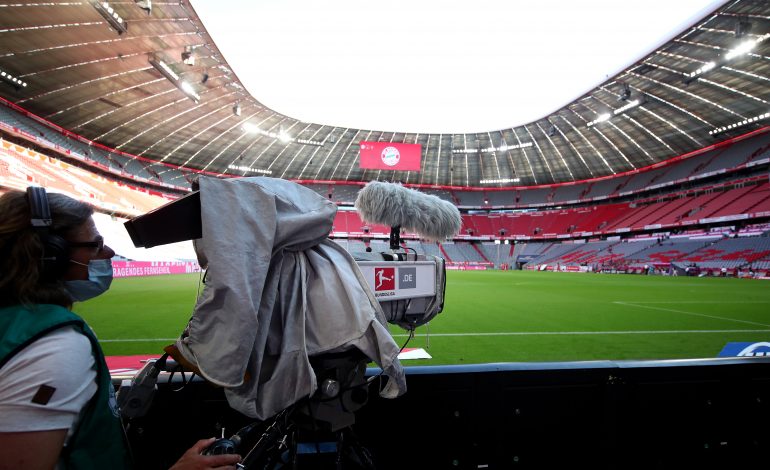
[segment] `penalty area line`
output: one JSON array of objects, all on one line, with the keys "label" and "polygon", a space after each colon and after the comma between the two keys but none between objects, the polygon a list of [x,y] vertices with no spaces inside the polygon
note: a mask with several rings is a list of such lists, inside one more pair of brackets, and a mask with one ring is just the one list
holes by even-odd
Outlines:
[{"label": "penalty area line", "polygon": [[766,327],[770,327],[770,325],[757,322],[713,315],[709,315],[695,312],[690,312],[681,310],[645,305],[641,302],[627,302],[615,301],[614,304],[645,309],[676,313],[686,315],[695,316],[726,321],[748,324]]}]

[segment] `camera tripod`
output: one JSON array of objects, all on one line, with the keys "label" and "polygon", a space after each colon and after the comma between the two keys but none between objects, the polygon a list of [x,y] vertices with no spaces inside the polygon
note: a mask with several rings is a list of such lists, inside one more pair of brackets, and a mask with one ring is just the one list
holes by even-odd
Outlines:
[{"label": "camera tripod", "polygon": [[243,460],[237,467],[250,470],[295,469],[299,468],[374,469],[375,465],[370,453],[359,441],[352,428],[356,411],[366,404],[368,397],[368,383],[364,375],[368,359],[357,351],[323,355],[311,359],[311,364],[316,373],[318,388],[314,394],[281,411],[266,421],[252,423],[244,427],[231,437],[217,440],[206,450],[206,454],[241,453]]}]

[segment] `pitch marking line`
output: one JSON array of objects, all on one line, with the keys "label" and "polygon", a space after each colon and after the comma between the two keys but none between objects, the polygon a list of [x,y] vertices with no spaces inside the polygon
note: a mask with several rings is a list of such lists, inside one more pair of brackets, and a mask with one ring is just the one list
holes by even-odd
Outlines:
[{"label": "pitch marking line", "polygon": [[[646,309],[670,312],[694,316],[698,316],[707,318],[723,320],[754,325],[766,327],[770,327],[770,325],[756,322],[749,321],[717,316],[679,310],[666,308],[649,306],[640,304],[647,303],[666,303],[664,302],[627,302],[615,301],[614,304],[642,308]],[[766,303],[764,302],[744,302],[747,303]],[[733,304],[738,302],[729,302]],[[707,303],[705,302],[696,302],[699,303]],[[710,303],[716,303],[715,301]]]},{"label": "pitch marking line", "polygon": [[[730,329],[726,330],[650,330],[628,331],[590,331],[554,332],[490,332],[468,333],[430,333],[429,336],[434,337],[455,337],[478,336],[541,336],[552,335],[556,336],[583,335],[644,335],[667,334],[705,334],[728,333],[769,333],[770,329]],[[174,341],[179,338],[139,338],[137,339],[108,339],[98,340],[102,343],[131,342]],[[394,334],[393,337],[405,337],[410,336],[407,334]]]},{"label": "pitch marking line", "polygon": [[[714,300],[712,301],[628,301],[628,303],[635,304],[675,304],[673,303],[682,304],[770,304],[770,301],[741,301],[737,300],[735,301],[731,300],[725,301]],[[616,301],[612,303],[624,303],[621,301]]]},{"label": "pitch marking line", "polygon": [[145,338],[123,339],[99,339],[98,341],[101,343],[108,343],[129,342],[142,342],[165,341],[175,341],[179,339],[178,337],[176,338]]},{"label": "pitch marking line", "polygon": [[[528,336],[563,335],[567,336],[572,335],[638,335],[673,334],[692,334],[725,333],[745,333],[770,332],[770,329],[732,329],[730,330],[648,330],[626,331],[583,331],[561,332],[498,332],[476,333],[431,333],[426,336],[435,337],[452,337],[475,336]],[[394,334],[393,337],[405,337],[410,336],[407,334]]]}]

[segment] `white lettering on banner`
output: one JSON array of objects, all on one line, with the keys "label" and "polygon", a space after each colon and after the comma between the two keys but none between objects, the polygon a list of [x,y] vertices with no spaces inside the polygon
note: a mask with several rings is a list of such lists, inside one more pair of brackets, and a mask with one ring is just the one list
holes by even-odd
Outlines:
[{"label": "white lettering on banner", "polygon": [[125,268],[115,268],[114,273],[116,277],[140,276],[151,275],[155,275],[172,274],[171,270],[167,267],[129,267]]},{"label": "white lettering on banner", "polygon": [[200,272],[200,267],[195,262],[137,262],[115,261],[113,264],[113,273],[114,277],[151,276],[159,275],[182,274],[187,273]]}]

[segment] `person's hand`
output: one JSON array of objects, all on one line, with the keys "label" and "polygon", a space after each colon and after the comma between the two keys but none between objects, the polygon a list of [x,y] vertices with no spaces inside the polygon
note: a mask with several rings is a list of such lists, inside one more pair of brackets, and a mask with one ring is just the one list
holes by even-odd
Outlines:
[{"label": "person's hand", "polygon": [[241,457],[236,454],[208,455],[202,455],[201,453],[217,439],[215,438],[208,439],[200,440],[183,454],[181,458],[172,466],[170,470],[185,470],[214,469],[229,469],[236,470],[235,464],[241,461]]}]

